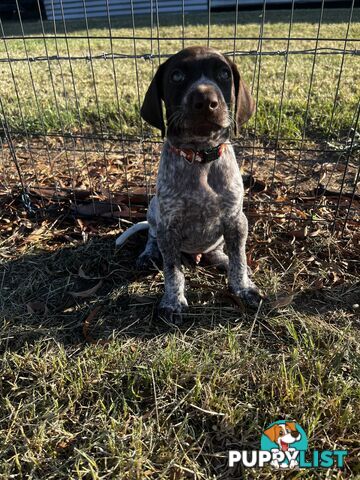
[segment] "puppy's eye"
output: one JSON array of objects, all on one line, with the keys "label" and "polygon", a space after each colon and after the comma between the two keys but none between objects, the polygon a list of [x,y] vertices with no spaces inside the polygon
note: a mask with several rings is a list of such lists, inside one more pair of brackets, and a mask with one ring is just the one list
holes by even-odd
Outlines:
[{"label": "puppy's eye", "polygon": [[218,73],[218,79],[222,81],[225,81],[230,79],[231,78],[231,74],[229,69],[225,68],[222,68]]},{"label": "puppy's eye", "polygon": [[170,77],[172,82],[176,83],[180,83],[184,81],[185,77],[185,75],[182,71],[178,70],[176,70],[172,72]]},{"label": "puppy's eye", "polygon": [[279,432],[279,436],[283,436],[284,434],[284,432],[282,430]]}]

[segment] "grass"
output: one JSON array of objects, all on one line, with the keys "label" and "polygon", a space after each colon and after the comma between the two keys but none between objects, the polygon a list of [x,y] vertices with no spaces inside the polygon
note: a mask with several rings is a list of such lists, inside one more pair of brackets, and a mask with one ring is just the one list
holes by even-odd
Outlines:
[{"label": "grass", "polygon": [[[249,260],[257,283],[269,298],[256,313],[227,295],[226,277],[209,268],[185,266],[189,311],[180,327],[168,325],[155,314],[164,286],[162,271],[136,272],[133,266],[146,238],[134,236],[122,251],[114,251],[114,237],[130,223],[125,219],[74,218],[69,207],[71,193],[61,201],[31,196],[32,207],[46,210],[46,218],[28,215],[14,189],[19,180],[8,149],[4,149],[1,163],[0,214],[0,386],[0,479],[44,479],[205,480],[302,478],[346,479],[359,477],[360,356],[359,351],[359,270],[358,197],[354,196],[351,214],[342,237],[327,230],[339,200],[339,228],[347,213],[357,174],[357,152],[346,165],[343,154],[312,151],[311,147],[299,157],[298,151],[268,149],[260,154],[247,147],[239,150],[245,171],[252,173],[258,185],[247,210],[251,226],[248,244]],[[20,168],[26,184],[78,190],[80,206],[89,211],[88,199],[108,200],[107,187],[115,198],[125,190],[152,185],[158,154],[158,146],[122,143],[123,152],[115,141],[91,143],[91,152],[85,154],[79,141],[66,150],[67,143],[50,138],[32,140],[30,150],[24,140],[15,143]],[[68,62],[50,63],[58,107],[57,111],[47,62],[30,64],[39,103],[38,109],[27,64],[13,63],[23,117],[22,121],[8,63],[0,63],[0,87],[10,128],[33,132],[99,131],[100,125],[89,62],[72,62],[81,111],[78,117]],[[295,418],[308,434],[310,450],[348,449],[345,470],[301,470],[290,474],[268,470],[229,470],[226,455],[229,449],[258,449],[263,428],[279,418]],[[134,62],[126,59],[115,62],[120,98],[120,115],[116,101],[111,60],[93,61],[102,127],[112,133],[140,134]],[[281,136],[295,138],[302,134],[312,57],[294,55],[289,58],[281,131]],[[306,134],[327,137],[341,55],[317,58]],[[276,135],[284,62],[283,57],[262,57],[257,122],[258,135]],[[336,135],[352,125],[359,89],[357,76],[358,56],[346,56],[332,131]],[[345,36],[346,10],[325,10],[320,38]],[[292,36],[316,36],[318,10],[296,10]],[[275,11],[266,13],[265,36],[287,36],[289,12]],[[242,12],[239,17],[238,36],[258,36],[260,13]],[[212,35],[233,35],[233,14],[213,14]],[[186,36],[207,36],[205,18],[194,13],[186,19]],[[182,36],[178,17],[161,15],[161,36]],[[139,59],[140,99],[144,93],[155,65]],[[254,57],[242,57],[238,62],[249,84],[254,76]],[[87,40],[73,39],[69,41],[71,55],[87,55]],[[24,46],[21,40],[7,40],[10,57],[24,57]],[[43,40],[28,39],[29,56],[44,55]],[[99,38],[91,40],[92,54],[109,51],[109,40]],[[114,35],[132,35],[125,19],[114,20]],[[132,41],[114,40],[114,51],[132,53]],[[161,53],[178,51],[181,41],[162,41]],[[264,40],[264,51],[284,49],[287,42]],[[321,181],[328,189],[328,195],[313,201],[313,190]],[[84,25],[68,22],[69,35],[84,35]],[[359,38],[359,14],[356,10],[349,38]],[[90,24],[92,34],[102,37],[108,33],[96,20]],[[150,34],[144,17],[137,20],[137,36]],[[237,41],[236,49],[257,49],[257,41]],[[293,41],[293,49],[314,47],[314,41]],[[150,52],[149,41],[137,41],[138,54]],[[6,35],[19,35],[18,25],[4,24]],[[39,23],[26,23],[28,34],[39,35]],[[233,42],[225,40],[216,43],[223,51],[233,50]],[[343,42],[321,40],[319,46],[342,47]],[[55,39],[46,40],[49,54],[56,53]],[[343,178],[348,196],[337,196]],[[58,40],[58,51],[66,55],[66,42]],[[141,217],[145,206],[132,207]],[[2,42],[0,57],[7,56]],[[117,201],[125,213],[123,199]],[[52,23],[44,25],[51,34]],[[348,48],[357,47],[350,39]]]},{"label": "grass", "polygon": [[32,236],[12,236],[20,256],[7,259],[3,257],[0,303],[2,333],[0,437],[2,441],[0,468],[2,478],[63,478],[180,479],[279,478],[279,473],[229,470],[226,462],[229,448],[258,449],[262,429],[275,419],[287,417],[296,419],[308,433],[310,449],[348,449],[345,471],[299,471],[295,478],[355,478],[358,470],[360,384],[358,299],[360,291],[358,280],[358,244],[349,237],[339,241],[326,232],[295,242],[271,231],[269,224],[258,223],[249,240],[256,281],[267,294],[272,303],[266,303],[257,314],[225,296],[226,279],[214,270],[186,268],[190,309],[181,328],[168,325],[156,317],[156,307],[163,289],[162,272],[136,273],[132,268],[145,238],[134,238],[124,250],[114,252],[114,229],[90,222],[96,230],[84,245],[77,221],[63,219],[53,223],[45,221],[42,235],[35,231]]},{"label": "grass", "polygon": [[[13,63],[11,68],[7,62],[0,64],[0,87],[3,94],[4,107],[10,127],[20,131],[39,132],[77,132],[85,130],[137,135],[141,130],[139,115],[139,105],[157,65],[157,61],[138,60],[136,65],[133,59],[112,61],[100,59],[90,63],[84,60],[73,60],[71,67],[67,60],[47,62]],[[337,135],[352,126],[360,88],[356,77],[360,64],[358,56],[345,56],[342,74],[332,124],[331,119],[342,59],[342,55],[317,55],[309,100],[309,113],[305,123],[305,116],[314,56],[310,55],[289,55],[284,91],[283,110],[280,125],[280,138],[300,138],[305,127],[306,136]],[[251,131],[256,127],[257,135],[276,136],[285,64],[284,56],[263,56],[260,67],[254,56],[236,58],[246,81],[256,89],[259,81],[258,107],[257,114],[250,124]],[[39,38],[28,38],[25,43],[20,39],[10,39],[0,44],[0,58],[7,58],[6,48],[11,59],[61,54],[66,57],[68,53],[66,40],[53,37],[43,41],[40,22],[25,23],[25,33]],[[70,56],[87,56],[90,52],[94,56],[111,51],[107,28],[103,21],[92,20],[88,32],[95,37],[88,45],[87,39],[75,37],[87,34],[82,22],[67,22],[67,29],[72,38],[68,40]],[[350,9],[325,9],[318,47],[344,48],[344,41],[326,40],[333,38],[345,38]],[[264,36],[270,38],[262,43],[262,52],[286,50],[287,40],[272,40],[271,38],[288,36],[290,11],[267,11],[264,27]],[[211,41],[211,45],[225,52],[234,50],[234,42],[225,38],[234,36],[234,13],[212,13],[211,36],[223,39]],[[182,47],[182,40],[165,40],[172,37],[181,37],[181,18],[174,16],[160,15],[160,54],[172,54]],[[316,37],[320,10],[295,10],[291,37]],[[240,12],[236,37],[258,37],[262,19],[261,12]],[[185,37],[205,38],[207,34],[207,19],[201,14],[194,13],[186,16]],[[359,10],[355,9],[349,32],[347,49],[356,49],[358,45],[354,40],[360,35]],[[113,19],[112,35],[125,37],[133,35],[130,19]],[[157,41],[137,39],[136,54],[158,53]],[[114,53],[134,54],[133,40],[113,39]],[[137,19],[136,37],[149,37],[151,33],[147,16]],[[259,50],[258,40],[236,40],[236,50]],[[290,50],[315,48],[315,40],[290,41]],[[3,26],[7,36],[21,35],[18,25],[10,23]],[[45,32],[51,36],[55,32],[52,22],[45,22]],[[184,45],[203,44],[206,40],[185,40]],[[58,35],[63,33],[61,22],[57,26]],[[136,80],[138,74],[139,90]]]}]

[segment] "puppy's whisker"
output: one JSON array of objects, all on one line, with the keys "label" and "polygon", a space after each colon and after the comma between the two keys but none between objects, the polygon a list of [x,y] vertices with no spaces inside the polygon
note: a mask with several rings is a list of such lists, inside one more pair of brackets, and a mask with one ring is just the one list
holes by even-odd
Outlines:
[{"label": "puppy's whisker", "polygon": [[170,115],[168,119],[168,126],[173,125],[177,127],[180,119],[181,119],[183,115],[183,111],[179,109],[180,110],[177,110]]},{"label": "puppy's whisker", "polygon": [[229,114],[227,118],[228,124],[229,122],[229,127],[233,129],[234,128],[236,127],[236,123],[235,118],[231,115]]},{"label": "puppy's whisker", "polygon": [[176,111],[170,118],[169,116],[168,122],[168,126],[170,126],[175,123],[176,123],[178,117],[178,113]]},{"label": "puppy's whisker", "polygon": [[172,115],[171,120],[172,121],[168,122],[168,125],[172,125],[175,128],[180,131],[183,129],[183,125],[184,113],[182,110],[179,110],[175,112],[177,114]]},{"label": "puppy's whisker", "polygon": [[168,126],[171,126],[178,127],[179,120],[180,116],[178,115],[174,115],[168,123]]}]

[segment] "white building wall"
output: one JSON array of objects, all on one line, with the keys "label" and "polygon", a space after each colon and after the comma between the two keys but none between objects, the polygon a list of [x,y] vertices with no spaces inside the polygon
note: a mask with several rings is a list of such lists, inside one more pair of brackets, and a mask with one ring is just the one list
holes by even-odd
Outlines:
[{"label": "white building wall", "polygon": [[[64,14],[65,20],[85,18],[85,14],[89,18],[107,16],[107,0],[76,0],[44,0],[44,4],[48,20],[62,20]],[[155,12],[163,13],[166,12],[181,13],[183,9],[183,0],[131,0],[108,0],[109,8],[109,12],[111,16],[131,14],[133,6],[134,14],[150,14],[151,9]],[[208,0],[184,0],[184,8],[185,12],[207,10],[208,6]]]}]

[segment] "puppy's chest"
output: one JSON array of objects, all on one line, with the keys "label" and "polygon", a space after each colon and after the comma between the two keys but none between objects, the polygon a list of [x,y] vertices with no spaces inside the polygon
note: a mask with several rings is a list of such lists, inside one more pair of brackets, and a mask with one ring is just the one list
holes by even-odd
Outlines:
[{"label": "puppy's chest", "polygon": [[205,172],[201,172],[200,174],[185,181],[180,182],[172,187],[165,188],[160,194],[160,204],[167,210],[171,210],[172,214],[181,217],[186,216],[188,219],[195,220],[205,223],[211,219],[219,217],[223,208],[224,198],[224,189],[219,184],[214,184]]},{"label": "puppy's chest", "polygon": [[230,173],[224,168],[205,166],[197,166],[197,168],[190,168],[186,165],[185,168],[174,169],[175,171],[165,172],[172,174],[163,176],[158,183],[158,194],[160,206],[163,213],[197,219],[206,223],[210,219],[219,217],[227,211],[233,209],[241,201],[242,189],[242,182],[240,172],[235,171]]}]

